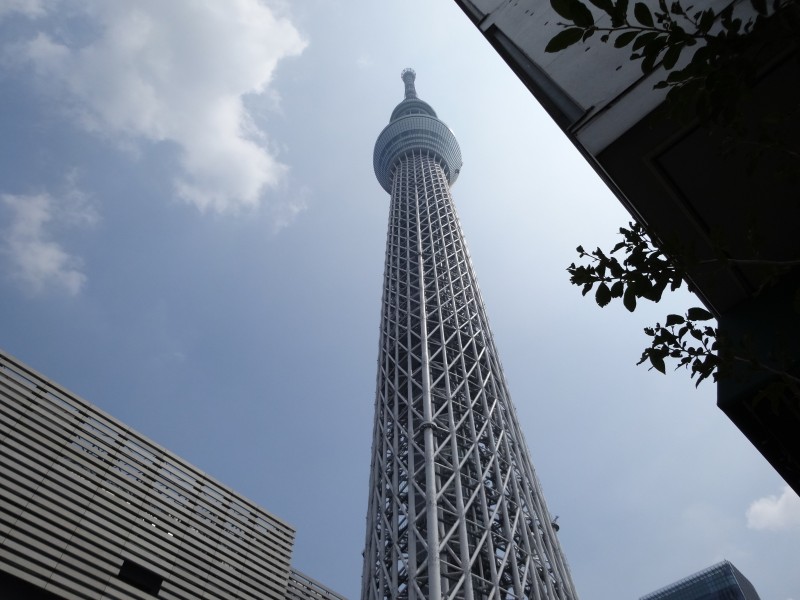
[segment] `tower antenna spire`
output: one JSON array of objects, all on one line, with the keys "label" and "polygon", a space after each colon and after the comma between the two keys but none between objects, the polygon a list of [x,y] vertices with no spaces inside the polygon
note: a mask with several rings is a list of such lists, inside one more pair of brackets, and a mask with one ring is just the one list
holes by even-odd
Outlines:
[{"label": "tower antenna spire", "polygon": [[405,68],[401,73],[401,78],[405,84],[405,99],[417,99],[418,97],[415,88],[415,83],[416,74],[414,70],[410,68]]}]

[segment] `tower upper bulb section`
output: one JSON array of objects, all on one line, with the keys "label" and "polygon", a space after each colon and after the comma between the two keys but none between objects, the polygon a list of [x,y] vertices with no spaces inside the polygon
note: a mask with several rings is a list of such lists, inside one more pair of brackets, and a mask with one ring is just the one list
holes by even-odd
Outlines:
[{"label": "tower upper bulb section", "polygon": [[400,75],[405,85],[405,98],[393,111],[389,123],[380,134],[375,146],[373,158],[374,170],[379,183],[387,192],[391,193],[393,171],[399,159],[403,156],[414,151],[427,152],[436,158],[441,165],[451,186],[456,181],[462,165],[460,149],[457,141],[451,130],[439,119],[431,106],[417,97],[415,86],[415,72],[411,69],[405,69]]}]

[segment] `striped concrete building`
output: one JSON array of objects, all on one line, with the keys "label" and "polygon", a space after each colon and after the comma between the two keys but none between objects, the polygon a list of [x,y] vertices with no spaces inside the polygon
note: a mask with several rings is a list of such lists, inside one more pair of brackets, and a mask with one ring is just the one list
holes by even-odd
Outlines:
[{"label": "striped concrete building", "polygon": [[346,600],[345,598],[317,581],[300,572],[293,568],[290,573],[288,583],[286,595],[286,600]]},{"label": "striped concrete building", "polygon": [[188,600],[201,598],[279,600],[342,600],[340,596],[290,567],[295,529],[161,447],[7,355],[0,353],[0,597],[36,600],[58,598],[92,599],[119,598]]}]

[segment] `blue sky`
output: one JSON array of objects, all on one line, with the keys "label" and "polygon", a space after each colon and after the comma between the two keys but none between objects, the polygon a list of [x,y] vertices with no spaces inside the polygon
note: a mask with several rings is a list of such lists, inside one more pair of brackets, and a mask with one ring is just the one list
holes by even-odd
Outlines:
[{"label": "blue sky", "polygon": [[372,174],[371,147],[402,95],[401,68],[415,68],[418,92],[452,128],[460,143],[465,163],[454,194],[506,373],[551,512],[559,515],[560,535],[580,595],[600,600],[632,599],[726,557],[748,576],[765,599],[799,598],[800,501],[714,404],[712,384],[695,387],[682,372],[663,376],[634,365],[646,341],[641,328],[691,304],[681,292],[629,315],[620,305],[600,309],[569,285],[566,271],[577,245],[608,247],[628,216],[511,72],[451,0],[388,2],[309,0],[292,4],[251,0],[208,1],[4,0],[0,2],[0,300],[0,347],[292,523],[298,530],[295,565],[354,600],[359,593],[388,198]]}]

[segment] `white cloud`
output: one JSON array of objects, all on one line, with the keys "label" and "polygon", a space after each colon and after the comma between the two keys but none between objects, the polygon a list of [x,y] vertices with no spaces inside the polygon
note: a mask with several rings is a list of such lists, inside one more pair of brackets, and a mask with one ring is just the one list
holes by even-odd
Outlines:
[{"label": "white cloud", "polygon": [[746,515],[748,528],[759,530],[786,530],[800,527],[800,499],[787,484],[780,496],[772,495],[755,500],[747,510]]},{"label": "white cloud", "polygon": [[60,226],[85,226],[94,224],[97,220],[97,214],[80,191],[71,185],[64,196],[57,201],[50,194],[44,193],[36,195],[1,195],[0,200],[11,213],[8,226],[3,232],[2,251],[8,262],[12,276],[17,279],[31,292],[39,293],[50,287],[59,288],[71,295],[78,295],[87,279],[82,269],[82,260],[69,254],[53,237],[53,229]]},{"label": "white cloud", "polygon": [[136,2],[109,2],[105,0],[84,0],[69,7],[81,6],[81,14],[100,34],[87,45],[70,44],[43,30],[16,52],[56,91],[64,92],[81,124],[89,130],[124,144],[141,140],[177,143],[182,171],[175,178],[176,195],[203,211],[233,213],[262,205],[266,188],[277,186],[288,168],[277,159],[264,134],[250,119],[243,103],[244,95],[266,93],[279,60],[300,53],[306,44],[291,22],[258,0],[140,0]]}]

